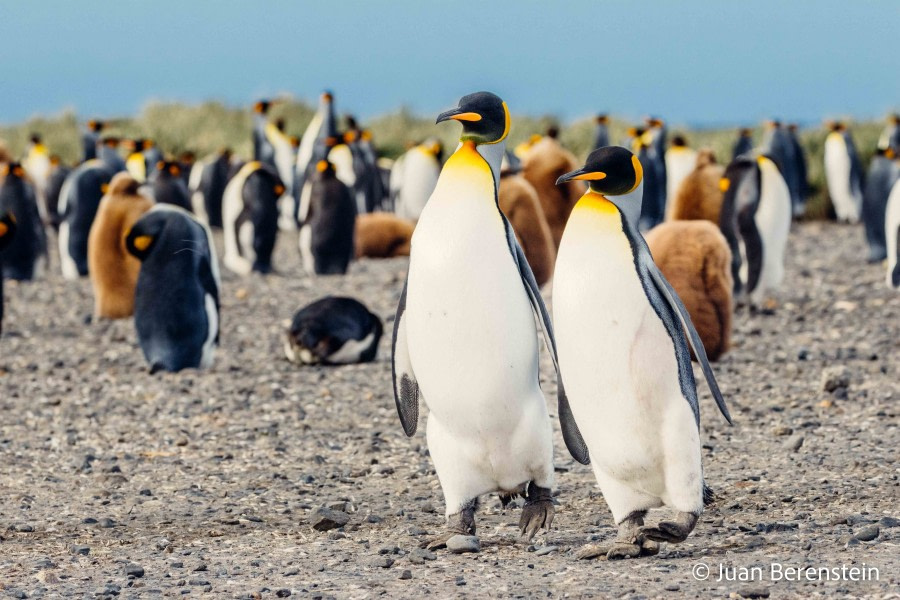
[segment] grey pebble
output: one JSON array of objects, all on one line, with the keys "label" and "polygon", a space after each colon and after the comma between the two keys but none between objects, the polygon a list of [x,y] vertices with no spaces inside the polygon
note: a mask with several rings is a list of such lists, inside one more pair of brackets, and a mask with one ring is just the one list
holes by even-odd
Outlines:
[{"label": "grey pebble", "polygon": [[854,537],[858,540],[866,542],[875,540],[878,536],[880,532],[878,525],[872,525],[863,528],[856,533]]},{"label": "grey pebble", "polygon": [[77,555],[82,555],[87,556],[90,552],[90,548],[87,546],[76,545],[71,548],[70,553]]},{"label": "grey pebble", "polygon": [[371,566],[379,568],[390,568],[394,563],[394,559],[387,557],[380,557],[371,562]]},{"label": "grey pebble", "polygon": [[892,528],[900,526],[900,520],[892,517],[887,516],[880,519],[879,524],[883,527],[888,528]]},{"label": "grey pebble", "polygon": [[763,587],[744,587],[746,588],[741,588],[737,591],[738,595],[744,598],[750,599],[757,598],[767,598],[771,595],[768,589]]},{"label": "grey pebble", "polygon": [[283,588],[278,590],[275,593],[276,597],[283,598],[291,596],[291,592],[289,589]]},{"label": "grey pebble", "polygon": [[850,370],[845,366],[832,366],[824,369],[821,376],[821,385],[823,390],[827,392],[833,392],[840,388],[845,388],[849,387],[850,381]]},{"label": "grey pebble", "polygon": [[414,564],[422,564],[426,561],[433,561],[437,559],[437,555],[433,552],[427,549],[421,548],[416,548],[411,551],[407,557],[410,562]]},{"label": "grey pebble", "polygon": [[555,552],[559,549],[557,546],[545,546],[536,550],[535,555],[538,556],[543,556],[548,555]]},{"label": "grey pebble", "polygon": [[479,552],[481,548],[479,540],[476,536],[454,535],[446,542],[447,548],[449,551],[455,554]]},{"label": "grey pebble", "polygon": [[412,579],[412,574],[411,570],[407,569],[403,570],[399,577],[399,579],[404,580],[408,580]]},{"label": "grey pebble", "polygon": [[311,523],[314,530],[321,531],[327,531],[341,527],[347,524],[351,517],[343,511],[327,508],[323,506],[315,510],[311,517]]},{"label": "grey pebble", "polygon": [[785,442],[785,447],[793,452],[797,452],[802,446],[804,442],[804,437],[801,435],[794,435]]},{"label": "grey pebble", "polygon": [[131,577],[139,578],[143,577],[145,573],[144,569],[141,565],[135,564],[130,564],[126,566],[125,571],[126,576]]}]

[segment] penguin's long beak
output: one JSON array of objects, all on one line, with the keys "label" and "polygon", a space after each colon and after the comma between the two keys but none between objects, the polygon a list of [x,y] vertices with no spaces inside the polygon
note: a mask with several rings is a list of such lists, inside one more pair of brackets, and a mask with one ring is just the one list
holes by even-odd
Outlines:
[{"label": "penguin's long beak", "polygon": [[555,183],[558,185],[573,180],[592,181],[601,180],[607,177],[607,174],[601,171],[590,171],[582,168],[560,176]]},{"label": "penguin's long beak", "polygon": [[473,112],[464,112],[461,108],[457,108],[441,113],[436,120],[436,124],[449,120],[466,121],[475,122],[479,121],[483,118],[480,114]]}]

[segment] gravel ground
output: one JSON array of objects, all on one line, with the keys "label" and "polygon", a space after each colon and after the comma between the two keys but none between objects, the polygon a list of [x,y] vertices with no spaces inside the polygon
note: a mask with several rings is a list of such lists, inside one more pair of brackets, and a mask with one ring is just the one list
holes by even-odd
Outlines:
[{"label": "gravel ground", "polygon": [[[574,463],[564,449],[555,416],[555,388],[547,355],[543,355],[544,386],[554,419],[560,503],[552,531],[524,544],[517,536],[518,509],[502,510],[496,497],[484,497],[478,523],[484,551],[473,556],[419,551],[418,543],[442,527],[443,500],[425,445],[423,426],[412,440],[403,436],[390,391],[389,334],[383,338],[377,362],[361,366],[299,369],[282,358],[282,333],[295,309],[327,292],[354,295],[387,320],[392,319],[407,261],[357,262],[347,277],[312,280],[301,274],[293,236],[281,236],[278,251],[279,276],[240,278],[224,273],[222,346],[212,371],[149,376],[130,321],[84,324],[92,308],[89,282],[66,283],[57,274],[34,284],[7,285],[8,311],[0,359],[0,591],[12,597],[212,594],[218,597],[583,597],[897,597],[900,578],[900,501],[897,460],[900,377],[900,297],[884,288],[882,267],[863,264],[862,229],[815,223],[794,227],[786,283],[774,315],[737,314],[733,349],[715,368],[736,423],[727,427],[701,384],[705,473],[718,497],[685,544],[664,546],[657,557],[621,562],[575,560],[575,552],[585,543],[614,537],[611,518],[589,468]],[[773,581],[771,563],[797,567],[875,566],[878,581]],[[718,581],[720,567],[761,567],[751,581]]]}]

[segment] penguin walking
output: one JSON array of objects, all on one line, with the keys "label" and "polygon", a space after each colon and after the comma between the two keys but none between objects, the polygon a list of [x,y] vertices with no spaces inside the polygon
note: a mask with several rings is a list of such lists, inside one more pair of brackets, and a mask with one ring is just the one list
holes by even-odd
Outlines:
[{"label": "penguin walking", "polygon": [[885,234],[887,250],[887,267],[886,282],[889,288],[900,290],[900,179],[893,186],[888,199],[885,217]]},{"label": "penguin walking", "polygon": [[93,159],[80,165],[70,173],[61,187],[58,209],[60,222],[58,240],[61,267],[64,278],[74,280],[88,274],[87,250],[89,232],[101,200],[115,171],[109,165],[98,159]]},{"label": "penguin walking", "polygon": [[141,262],[135,293],[134,316],[139,344],[153,374],[161,370],[176,372],[186,368],[209,368],[213,362],[215,349],[219,341],[219,318],[220,280],[217,260],[210,230],[187,211],[170,204],[157,204],[141,217],[126,236],[126,249]]},{"label": "penguin walking", "polygon": [[3,271],[4,251],[8,246],[14,237],[16,229],[16,221],[12,214],[0,208],[0,335],[2,335],[2,329],[4,312]]},{"label": "penguin walking", "polygon": [[[699,409],[688,344],[694,350],[720,411],[730,423],[730,416],[687,310],[654,262],[637,226],[641,209],[643,164],[629,150],[619,147],[607,147],[593,151],[582,168],[562,176],[558,181],[583,180],[590,186],[571,214],[559,250],[553,285],[554,317],[557,333],[559,363],[574,418],[583,433],[585,446],[566,438],[566,443],[576,460],[591,466],[619,530],[615,545],[608,551],[608,558],[630,558],[658,552],[658,542],[679,543],[693,531],[709,493],[703,478],[699,432]],[[645,526],[646,511],[663,505],[678,511],[675,520]],[[583,548],[579,557],[597,556],[596,547]]]},{"label": "penguin walking", "polygon": [[[405,433],[411,437],[417,429],[420,399],[428,404],[427,442],[446,501],[447,533],[428,545],[432,548],[447,546],[455,551],[478,551],[475,516],[479,495],[497,491],[505,504],[515,493],[526,496],[519,528],[530,538],[542,527],[550,528],[554,513],[551,491],[554,485],[552,436],[545,399],[539,385],[538,343],[534,314],[538,316],[553,358],[556,354],[551,325],[536,282],[508,222],[498,208],[499,174],[511,117],[504,101],[490,92],[479,92],[462,97],[457,107],[438,116],[437,123],[454,119],[463,125],[459,146],[444,167],[435,190],[422,213],[414,233],[407,280],[399,301],[394,327],[392,364],[395,400]],[[560,414],[568,414],[564,393],[560,397]]]},{"label": "penguin walking", "polygon": [[892,148],[889,146],[883,149],[878,148],[870,163],[865,182],[862,205],[862,217],[868,249],[868,262],[873,263],[883,261],[887,256],[885,229],[885,218],[888,198],[894,184],[900,176],[900,166],[895,162]]},{"label": "penguin walking", "polygon": [[760,306],[769,294],[778,290],[784,277],[784,259],[791,219],[791,205],[790,194],[785,181],[773,160],[765,156],[754,157],[742,156],[729,164],[719,185],[724,193],[719,220],[720,229],[728,242],[732,255],[732,272],[736,298],[741,291],[748,296],[751,306]]},{"label": "penguin walking", "polygon": [[856,147],[845,124],[841,122],[834,122],[829,125],[830,131],[826,138],[824,148],[824,156],[825,172],[828,192],[835,210],[836,215],[839,221],[850,223],[857,223],[860,217],[862,198],[862,168]]},{"label": "penguin walking", "polygon": [[355,251],[354,233],[357,214],[357,205],[349,187],[338,178],[334,165],[325,159],[316,164],[316,174],[308,182],[310,193],[304,198],[308,201],[301,208],[301,226],[299,238],[299,248],[305,269],[309,274],[322,275],[345,274]]},{"label": "penguin walking", "polygon": [[396,163],[391,175],[391,188],[396,190],[395,211],[398,216],[405,219],[416,221],[421,213],[434,190],[440,174],[443,152],[443,145],[435,138],[430,138],[408,150]]},{"label": "penguin walking", "polygon": [[679,187],[685,178],[695,169],[697,162],[697,153],[689,147],[684,137],[676,134],[672,139],[671,145],[665,154],[665,161],[667,174],[666,185],[666,200],[665,217],[669,219]]},{"label": "penguin walking", "polygon": [[197,162],[191,170],[189,181],[189,188],[193,213],[210,227],[222,229],[222,218],[223,196],[229,180],[232,153],[228,147],[208,158]]},{"label": "penguin walking", "polygon": [[284,185],[274,169],[258,161],[252,161],[242,167],[238,174],[229,181],[223,196],[222,218],[225,248],[223,263],[230,270],[243,276],[252,272],[267,273],[272,271],[271,260],[278,232],[278,202],[284,191]]},{"label": "penguin walking", "polygon": [[123,172],[115,175],[111,181],[107,192],[100,203],[88,237],[88,257],[89,273],[94,295],[94,318],[119,319],[133,315],[136,285],[141,263],[127,251],[125,242],[127,234],[140,217],[153,206],[153,201],[138,193],[139,182],[128,173]]},{"label": "penguin walking", "polygon": [[175,205],[187,211],[191,211],[192,205],[188,187],[182,176],[183,166],[176,161],[164,161],[156,163],[156,172],[151,184],[153,196],[156,203]]},{"label": "penguin walking", "polygon": [[32,185],[28,181],[24,168],[16,162],[0,165],[0,211],[12,215],[16,222],[16,235],[3,252],[2,270],[4,278],[25,281],[29,281],[38,278],[42,275],[47,259],[47,239]]},{"label": "penguin walking", "polygon": [[383,332],[381,320],[358,301],[352,298],[327,296],[316,301],[299,310],[294,316],[285,341],[284,351],[288,360],[294,363],[312,365],[319,364],[334,365],[369,362],[375,360],[378,344]]}]

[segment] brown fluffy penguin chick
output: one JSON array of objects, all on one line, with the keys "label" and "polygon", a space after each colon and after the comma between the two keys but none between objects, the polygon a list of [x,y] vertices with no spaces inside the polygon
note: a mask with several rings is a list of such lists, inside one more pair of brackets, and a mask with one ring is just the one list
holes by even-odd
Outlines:
[{"label": "brown fluffy penguin chick", "polygon": [[558,187],[555,183],[559,177],[580,167],[573,154],[561,146],[557,140],[545,136],[533,145],[523,160],[522,175],[533,186],[536,191],[553,239],[554,249],[558,250],[560,241],[568,218],[574,206],[586,190],[581,181],[570,181]]},{"label": "brown fluffy penguin chick", "polygon": [[131,316],[134,310],[135,290],[141,262],[125,250],[125,238],[136,221],[153,206],[153,201],[137,193],[139,183],[128,174],[123,172],[114,176],[105,195],[100,202],[95,219],[90,230],[88,241],[88,256],[89,272],[95,298],[94,318],[116,319]]},{"label": "brown fluffy penguin chick", "polygon": [[552,276],[556,253],[551,232],[534,188],[522,175],[511,175],[501,176],[499,188],[499,207],[509,220],[517,239],[523,250],[539,286],[543,286]]},{"label": "brown fluffy penguin chick", "polygon": [[719,185],[724,173],[724,167],[718,164],[712,151],[708,149],[703,149],[698,152],[696,167],[682,182],[677,191],[669,213],[669,220],[706,220],[718,225],[723,196],[723,192]]},{"label": "brown fluffy penguin chick", "polygon": [[356,257],[383,258],[388,258],[400,256],[409,256],[411,239],[415,226],[414,222],[407,220],[386,212],[375,212],[366,214],[359,214],[356,219],[355,228]]},{"label": "brown fluffy penguin chick", "polygon": [[650,230],[645,237],[655,262],[685,304],[710,360],[716,360],[729,349],[732,324],[732,296],[731,253],[724,237],[717,226],[704,220],[666,222]]}]

